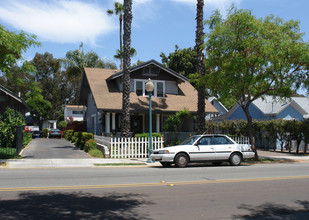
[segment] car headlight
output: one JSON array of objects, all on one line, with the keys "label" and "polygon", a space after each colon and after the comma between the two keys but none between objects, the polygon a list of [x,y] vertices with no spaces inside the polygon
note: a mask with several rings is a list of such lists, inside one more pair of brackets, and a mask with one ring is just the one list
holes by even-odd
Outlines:
[{"label": "car headlight", "polygon": [[158,154],[168,154],[169,152],[169,150],[160,150],[159,149]]}]

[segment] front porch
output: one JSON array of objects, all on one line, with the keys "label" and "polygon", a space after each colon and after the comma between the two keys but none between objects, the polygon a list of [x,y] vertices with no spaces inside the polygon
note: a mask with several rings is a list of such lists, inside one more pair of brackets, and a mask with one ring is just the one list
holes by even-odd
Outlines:
[{"label": "front porch", "polygon": [[[122,124],[122,120],[121,113],[113,112],[102,112],[99,115],[99,123],[95,123],[95,120],[91,120],[87,130],[93,133],[96,133],[96,135],[105,136],[120,136]],[[138,133],[149,133],[149,113],[132,113],[130,118],[131,124],[131,130],[132,136]],[[164,132],[164,125],[167,119],[171,114],[165,114],[153,112],[152,117],[152,133],[160,133]],[[182,130],[190,132],[194,130],[193,118],[185,122]]]}]

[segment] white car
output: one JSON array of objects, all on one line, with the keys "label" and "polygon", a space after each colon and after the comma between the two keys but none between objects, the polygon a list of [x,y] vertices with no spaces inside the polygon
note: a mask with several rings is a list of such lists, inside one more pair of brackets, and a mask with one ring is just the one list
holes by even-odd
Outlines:
[{"label": "white car", "polygon": [[212,162],[215,164],[219,164],[224,161],[228,161],[231,165],[236,166],[240,165],[243,159],[251,158],[255,155],[250,145],[246,144],[238,144],[232,139],[225,135],[215,134],[210,135],[198,135],[190,137],[179,145],[154,150],[150,157],[152,161],[158,161],[165,167],[169,167],[174,163],[178,167],[185,167],[191,162]]}]

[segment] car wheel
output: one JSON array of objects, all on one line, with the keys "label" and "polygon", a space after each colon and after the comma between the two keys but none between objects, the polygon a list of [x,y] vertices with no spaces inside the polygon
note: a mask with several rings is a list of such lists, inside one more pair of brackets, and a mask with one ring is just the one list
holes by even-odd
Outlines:
[{"label": "car wheel", "polygon": [[239,166],[241,164],[242,160],[241,155],[238,153],[233,153],[230,157],[229,161],[232,166]]},{"label": "car wheel", "polygon": [[182,168],[186,167],[188,164],[189,160],[187,156],[188,155],[182,154],[178,154],[175,159],[175,164],[177,167]]},{"label": "car wheel", "polygon": [[172,163],[168,162],[161,162],[161,165],[164,167],[171,167]]}]

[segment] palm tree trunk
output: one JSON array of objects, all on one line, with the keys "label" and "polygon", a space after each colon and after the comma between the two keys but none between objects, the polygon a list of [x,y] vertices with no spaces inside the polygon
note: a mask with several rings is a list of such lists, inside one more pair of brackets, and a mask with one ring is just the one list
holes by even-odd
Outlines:
[{"label": "palm tree trunk", "polygon": [[[122,19],[123,21],[122,16],[122,12],[119,16],[120,31],[120,52],[123,52],[122,35]],[[120,62],[120,69],[123,70],[123,57],[121,57]]]},{"label": "palm tree trunk", "polygon": [[[205,73],[204,59],[203,50],[203,35],[204,37],[203,28],[203,14],[204,0],[197,0],[196,24],[196,35],[195,44],[196,42],[195,48],[197,55],[196,60],[197,58],[197,72],[201,78]],[[197,85],[198,87],[197,91],[198,89],[197,118],[197,128],[199,133],[203,133],[205,130],[205,100],[206,96],[205,89],[205,85]]]},{"label": "palm tree trunk", "polygon": [[123,84],[122,117],[122,136],[127,137],[131,136],[130,135],[130,71],[129,73],[130,62],[131,34],[131,30],[132,16],[133,18],[132,11],[132,0],[124,0],[124,32],[123,39],[124,43],[123,52]]}]

